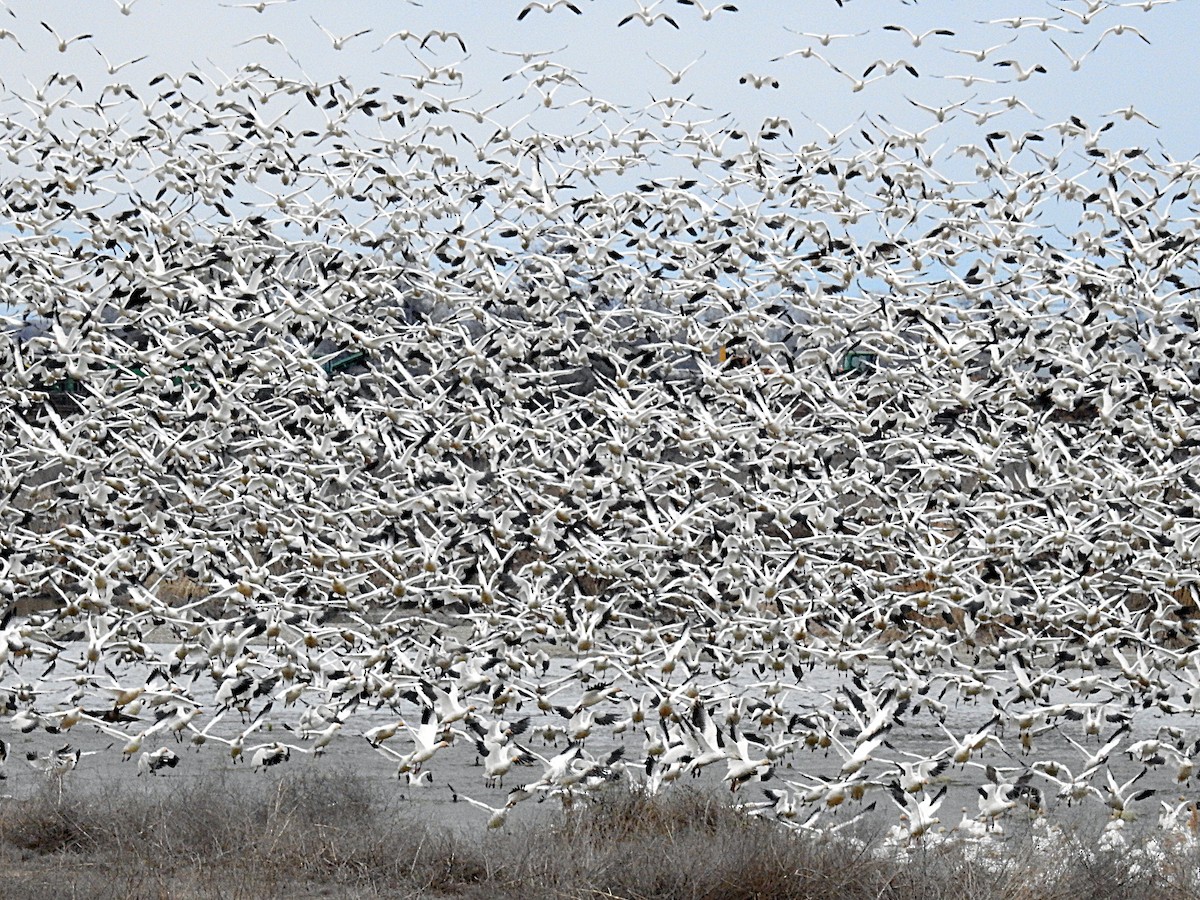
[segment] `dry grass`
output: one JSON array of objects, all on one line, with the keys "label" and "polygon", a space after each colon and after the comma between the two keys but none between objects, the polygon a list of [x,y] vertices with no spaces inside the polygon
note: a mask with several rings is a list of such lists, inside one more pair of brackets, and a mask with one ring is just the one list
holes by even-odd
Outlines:
[{"label": "dry grass", "polygon": [[1164,900],[1200,896],[1196,852],[1176,852],[1148,863],[1139,850],[1090,854],[1083,839],[1069,843],[1049,858],[1018,838],[1010,843],[1004,861],[985,863],[957,844],[916,850],[905,863],[877,851],[878,837],[826,838],[792,834],[767,821],[749,819],[712,794],[681,790],[660,799],[615,789],[592,803],[504,833],[457,833],[414,821],[405,802],[380,803],[366,783],[351,777],[282,775],[251,788],[213,776],[197,781],[157,780],[152,787],[64,795],[51,790],[29,800],[0,800],[0,894],[6,898],[167,898],[374,897],[551,898],[679,898],[683,900],[782,898],[798,900],[900,900],[906,898],[993,900],[1073,900],[1077,898]]},{"label": "dry grass", "polygon": [[185,575],[179,575],[174,577],[158,581],[154,586],[154,592],[157,598],[170,606],[182,605],[213,593],[210,585],[202,584]]}]

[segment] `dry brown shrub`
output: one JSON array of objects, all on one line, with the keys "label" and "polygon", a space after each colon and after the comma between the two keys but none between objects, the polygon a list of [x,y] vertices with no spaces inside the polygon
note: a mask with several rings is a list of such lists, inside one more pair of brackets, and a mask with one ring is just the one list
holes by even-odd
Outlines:
[{"label": "dry brown shrub", "polygon": [[28,799],[0,799],[0,863],[5,873],[0,897],[36,900],[66,896],[206,898],[413,897],[543,900],[570,898],[679,898],[683,900],[907,900],[912,897],[933,900],[1175,900],[1200,896],[1200,852],[1182,847],[1148,858],[1145,846],[1094,854],[1095,834],[1081,831],[1049,856],[1018,835],[1005,844],[1003,857],[985,862],[960,843],[911,848],[906,862],[882,852],[878,833],[831,836],[795,833],[735,809],[728,795],[683,788],[655,797],[618,785],[564,811],[543,811],[534,821],[506,832],[459,832],[414,821],[403,802],[382,802],[376,785],[349,775],[273,773],[253,781],[217,774],[60,794],[52,787]]}]

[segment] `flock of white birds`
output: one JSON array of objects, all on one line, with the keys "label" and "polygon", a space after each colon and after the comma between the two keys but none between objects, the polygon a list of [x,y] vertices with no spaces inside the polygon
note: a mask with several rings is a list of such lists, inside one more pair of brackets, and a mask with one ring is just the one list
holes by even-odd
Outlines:
[{"label": "flock of white birds", "polygon": [[[314,14],[334,50],[403,45],[412,64],[369,85],[307,78],[298,60],[151,73],[140,58],[105,65],[103,85],[69,74],[72,55],[103,55],[94,36],[1,12],[4,53],[63,53],[64,68],[44,83],[9,89],[1,124],[0,341],[0,659],[6,729],[52,733],[55,748],[28,761],[53,774],[90,764],[74,736],[97,728],[144,774],[197,764],[185,747],[260,769],[359,742],[390,760],[405,783],[438,782],[439,755],[474,746],[486,802],[492,826],[526,799],[577,798],[617,780],[656,790],[706,771],[737,791],[747,810],[799,828],[835,828],[894,805],[904,841],[942,830],[984,840],[1010,820],[1095,803],[1116,831],[1139,816],[1194,838],[1200,684],[1196,560],[1200,546],[1197,165],[1155,144],[1155,125],[1131,105],[1097,120],[1042,121],[1013,90],[1055,66],[1070,78],[1108,41],[1146,41],[1155,1],[1066,0],[1032,15],[986,22],[994,47],[966,48],[949,27],[922,33],[881,21],[909,56],[847,71],[837,53],[862,35],[797,32],[789,61],[844,73],[852,95],[885,78],[916,81],[930,53],[961,66],[962,100],[942,105],[909,98],[929,124],[908,132],[878,113],[832,133],[796,114],[750,125],[687,98],[688,70],[658,60],[672,91],[640,109],[595,97],[553,51],[494,50],[514,98],[481,109],[460,66],[474,48],[456,31],[342,33]],[[741,15],[736,6],[659,0],[603,27],[683,30]],[[559,1],[513,6],[514,30],[539,16],[600,15],[590,4]],[[249,47],[286,41],[268,30],[282,0],[246,4]],[[938,810],[953,784],[975,795],[959,823]],[[777,69],[730,75],[748,90],[778,87]]]}]

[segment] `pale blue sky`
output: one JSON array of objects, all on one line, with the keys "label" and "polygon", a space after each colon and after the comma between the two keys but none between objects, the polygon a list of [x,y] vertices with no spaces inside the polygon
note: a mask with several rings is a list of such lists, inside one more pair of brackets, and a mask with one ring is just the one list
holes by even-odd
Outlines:
[{"label": "pale blue sky", "polygon": [[[698,9],[667,0],[654,7],[680,24],[616,24],[639,6],[635,0],[577,0],[582,16],[561,7],[548,14],[534,8],[518,22],[525,0],[425,0],[421,7],[398,0],[296,0],[267,7],[263,13],[197,0],[2,0],[14,15],[0,14],[0,26],[13,34],[0,39],[0,77],[7,88],[0,115],[28,125],[37,113],[15,96],[27,97],[53,73],[75,73],[85,85],[76,102],[94,102],[107,82],[126,81],[140,96],[152,98],[169,85],[148,83],[162,73],[207,72],[219,81],[240,66],[258,62],[282,77],[327,81],[345,75],[357,89],[381,85],[381,97],[417,91],[411,80],[438,66],[455,65],[463,83],[425,89],[442,97],[468,97],[455,106],[478,110],[502,104],[488,115],[501,125],[522,121],[513,131],[518,138],[534,130],[567,133],[593,126],[599,117],[578,101],[565,111],[544,108],[540,92],[521,77],[505,78],[523,65],[520,59],[498,51],[557,50],[551,58],[573,70],[581,85],[564,84],[554,92],[555,106],[595,96],[628,106],[633,119],[652,98],[689,97],[712,110],[680,110],[679,119],[706,119],[729,114],[719,125],[756,131],[769,116],[785,116],[797,131],[789,146],[824,137],[818,125],[837,132],[863,116],[886,117],[891,126],[916,132],[935,124],[935,115],[910,104],[906,97],[934,108],[967,100],[930,134],[926,149],[943,146],[942,172],[970,179],[974,161],[944,158],[958,145],[980,143],[989,131],[1021,132],[1079,116],[1094,130],[1106,121],[1102,114],[1132,105],[1160,127],[1119,118],[1103,140],[1110,146],[1162,146],[1177,159],[1200,153],[1200,130],[1193,102],[1200,67],[1193,45],[1200,26],[1200,0],[1151,1],[1154,8],[1103,6],[1095,0],[1063,0],[1060,9],[1043,0],[847,0],[841,9],[833,0],[735,0],[739,12],[718,11],[706,22]],[[459,32],[470,53],[432,37],[426,49],[399,39],[377,52],[384,39],[401,28],[422,35],[435,28]],[[901,71],[854,92],[853,83],[872,62],[904,60],[920,73],[917,78]],[[937,75],[1011,79],[1014,69],[993,64],[1008,59],[1049,70],[1006,84],[963,84]],[[983,23],[1014,16],[1053,18],[1044,30]],[[980,125],[976,117],[1013,95],[1033,109],[1014,108]],[[909,36],[883,28],[892,23],[919,32],[947,27],[953,36],[930,35],[916,48]],[[853,77],[842,76],[817,58],[772,59],[809,46]],[[1076,145],[1063,162],[1063,173],[1091,167]],[[338,36],[369,28],[338,51],[313,19]],[[975,50],[1011,41],[980,62],[948,48]],[[739,83],[745,74],[778,80],[778,89]],[[65,40],[86,32],[93,37],[70,43],[62,53],[43,21]],[[677,85],[647,54],[674,71],[696,61]],[[259,41],[238,43],[265,32],[280,37],[288,50]],[[274,100],[309,116],[316,114],[298,97]],[[800,34],[866,34],[824,43]],[[105,68],[145,54],[147,58],[110,75]],[[1088,53],[1076,72],[1052,40],[1077,59]]]},{"label": "pale blue sky", "polygon": [[[1193,45],[1200,26],[1196,0],[1165,3],[1148,12],[1139,8],[1103,7],[1085,26],[1086,0],[1063,0],[1075,17],[1039,0],[847,0],[842,9],[832,0],[737,0],[739,13],[718,12],[705,22],[698,9],[667,0],[656,6],[681,26],[616,22],[638,8],[635,0],[577,0],[582,16],[561,7],[548,14],[536,9],[517,22],[524,0],[426,0],[420,8],[398,0],[298,0],[256,11],[223,7],[214,0],[134,0],[125,16],[119,7],[128,0],[6,0],[15,15],[0,22],[26,46],[23,54],[12,40],[0,41],[0,76],[11,91],[30,93],[23,76],[38,84],[53,71],[70,71],[82,77],[90,100],[107,80],[127,80],[136,90],[161,71],[180,73],[192,67],[229,71],[256,61],[285,76],[299,71],[283,50],[260,41],[236,48],[235,43],[265,31],[279,36],[313,80],[346,74],[357,88],[379,83],[389,90],[412,90],[405,81],[381,73],[421,75],[423,69],[398,39],[382,52],[372,52],[391,33],[404,28],[422,34],[434,27],[459,31],[471,52],[463,65],[463,90],[431,88],[451,96],[481,92],[469,105],[481,107],[508,100],[503,112],[511,121],[532,110],[542,117],[537,91],[516,99],[520,79],[501,80],[522,63],[491,50],[564,49],[552,58],[576,70],[584,88],[566,85],[555,94],[555,102],[593,95],[639,107],[655,97],[695,95],[695,101],[734,114],[743,127],[757,127],[767,116],[784,115],[806,135],[819,136],[819,130],[803,121],[802,112],[836,131],[866,110],[912,131],[934,123],[934,115],[909,105],[904,96],[935,107],[970,98],[967,109],[981,112],[990,98],[1017,94],[1044,119],[1014,112],[989,121],[985,127],[1013,130],[1060,121],[1072,113],[1098,125],[1100,114],[1132,104],[1161,127],[1153,130],[1134,121],[1128,142],[1161,141],[1175,157],[1189,157],[1200,150],[1200,130],[1192,103],[1199,65]],[[907,60],[921,73],[917,79],[901,71],[854,93],[851,82],[816,59],[797,56],[774,63],[772,58],[809,45],[856,78],[874,59]],[[1011,76],[1011,70],[991,64],[1004,58],[1049,69],[1020,83],[964,86],[936,75]],[[1067,26],[1084,33],[984,25],[977,21],[1018,15],[1060,17],[1052,25]],[[1109,28],[1123,24],[1138,28],[1152,43],[1148,45],[1132,32],[1109,33],[1075,73],[1050,38],[1078,58]],[[956,31],[954,37],[932,36],[915,48],[907,36],[881,28],[894,22],[919,32],[939,26]],[[434,66],[463,58],[457,46],[432,40],[437,54],[412,49]],[[1016,38],[981,64],[945,48],[976,49]],[[336,52],[313,18],[337,34],[373,29]],[[40,22],[45,20],[65,38],[87,31],[95,36],[60,51]],[[676,71],[706,53],[677,85],[646,56],[647,52]],[[868,34],[825,46],[794,32]],[[150,57],[110,77],[94,47],[116,64],[145,53]],[[781,87],[756,89],[738,82],[745,73],[776,78]],[[981,128],[960,117],[962,141],[977,136]],[[958,131],[938,130],[939,140],[960,140]]]}]

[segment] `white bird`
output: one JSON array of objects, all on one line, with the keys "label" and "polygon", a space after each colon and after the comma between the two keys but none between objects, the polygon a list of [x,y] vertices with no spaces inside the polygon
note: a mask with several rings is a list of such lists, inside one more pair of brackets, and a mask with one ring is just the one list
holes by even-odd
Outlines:
[{"label": "white bird", "polygon": [[81,751],[68,745],[64,745],[58,749],[41,754],[33,751],[27,752],[26,758],[30,765],[47,775],[51,777],[60,777],[75,769],[82,756]]},{"label": "white bird", "polygon": [[1078,33],[1067,27],[1056,23],[1061,20],[1063,16],[1053,17],[1016,16],[983,21],[977,21],[977,24],[990,25],[999,25],[1016,30],[1028,28],[1033,28],[1043,32],[1054,31],[1059,31],[1067,33]]},{"label": "white bird", "polygon": [[735,734],[733,747],[726,752],[727,771],[722,780],[730,783],[730,791],[736,791],[746,782],[752,779],[765,780],[770,777],[773,767],[773,761],[765,752],[766,747],[756,742],[752,751],[748,735],[743,733]]},{"label": "white bird", "polygon": [[1017,801],[1011,797],[1012,785],[995,783],[978,787],[979,796],[977,802],[980,817],[984,820],[989,830],[995,826],[996,820],[1017,807]]},{"label": "white bird", "polygon": [[435,717],[432,709],[426,708],[422,712],[422,718],[419,727],[415,728],[405,721],[404,725],[413,741],[413,749],[405,755],[383,745],[381,741],[373,742],[374,748],[398,761],[397,777],[402,777],[405,773],[418,771],[441,750],[450,746],[449,734]]},{"label": "white bird", "polygon": [[501,50],[490,47],[488,49],[503,55],[512,56],[521,59],[522,63],[526,65],[539,58],[547,58],[561,52],[567,48],[565,45],[556,49],[540,51],[522,51]]},{"label": "white bird", "polygon": [[1128,33],[1133,34],[1142,40],[1145,44],[1150,45],[1150,41],[1140,30],[1133,26],[1122,23],[1109,27],[1102,33],[1090,52],[1094,52],[1109,35],[1122,35]]},{"label": "white bird", "polygon": [[397,721],[376,726],[363,733],[363,735],[370,744],[376,748],[385,741],[390,739],[395,736],[404,725],[403,720],[395,720]]},{"label": "white bird", "polygon": [[906,60],[901,59],[892,61],[878,59],[867,66],[861,77],[865,78],[871,74],[877,67],[886,75],[891,75],[902,70],[907,72],[914,77],[918,77],[919,74],[915,67]]},{"label": "white bird", "polygon": [[707,51],[702,52],[697,58],[679,70],[673,70],[655,58],[647,51],[646,56],[667,74],[672,85],[679,84],[683,76],[705,56]]},{"label": "white bird", "polygon": [[463,53],[467,53],[467,47],[465,42],[461,35],[457,32],[443,29],[432,29],[421,38],[419,45],[419,49],[425,49],[431,39],[436,37],[443,44],[451,42],[457,43]]},{"label": "white bird", "polygon": [[363,36],[372,32],[373,28],[366,28],[344,35],[340,35],[335,34],[323,26],[314,18],[310,16],[310,19],[329,39],[334,50],[341,51],[348,42],[356,37]]},{"label": "white bird", "polygon": [[973,755],[982,751],[991,743],[1002,749],[1002,745],[999,739],[990,731],[1001,720],[998,713],[980,729],[966,735],[959,740],[944,724],[939,722],[940,726],[950,739],[951,743],[949,750],[950,759],[957,765],[964,765],[971,760]]},{"label": "white bird", "polygon": [[915,107],[923,110],[932,114],[938,123],[942,123],[946,121],[950,113],[958,109],[962,108],[974,98],[970,98],[940,107],[935,107],[929,106],[905,96],[905,98],[908,102]]},{"label": "white bird", "polygon": [[221,3],[220,5],[227,8],[240,9],[249,9],[261,14],[269,7],[295,2],[295,0],[253,0],[253,2],[237,3]]},{"label": "white bird", "polygon": [[93,39],[93,35],[89,33],[82,33],[66,39],[62,38],[47,22],[43,21],[41,23],[42,27],[52,35],[56,42],[58,51],[64,54],[71,44],[75,43],[82,40],[89,40]]},{"label": "white bird", "polygon": [[721,3],[711,8],[707,8],[695,0],[677,0],[678,4],[692,6],[698,9],[701,15],[701,21],[711,21],[714,16],[719,12],[723,11],[732,12],[738,12],[738,7],[731,3]]},{"label": "white bird", "polygon": [[795,34],[817,40],[820,45],[827,48],[833,41],[860,37],[865,35],[869,32],[847,33],[818,33],[796,32],[784,25],[785,30],[790,31]]},{"label": "white bird", "polygon": [[1051,38],[1051,42],[1069,62],[1071,71],[1079,71],[1084,60],[1092,53],[1094,49],[1087,51],[1077,58],[1074,57],[1069,53],[1055,40]]},{"label": "white bird", "polygon": [[260,745],[254,748],[251,758],[251,764],[254,771],[279,765],[289,760],[293,749],[290,745],[279,742],[273,742],[268,744]]},{"label": "white bird", "polygon": [[935,35],[940,36],[954,36],[955,32],[951,30],[943,28],[933,28],[920,33],[915,33],[903,25],[891,24],[882,26],[883,30],[898,32],[903,33],[908,36],[913,47],[920,47],[925,39]]},{"label": "white bird", "polygon": [[521,9],[517,16],[518,21],[523,20],[533,9],[537,9],[547,13],[552,12],[555,8],[564,7],[577,15],[582,15],[582,11],[573,3],[568,0],[549,0],[549,2],[543,2],[543,0],[534,0]]},{"label": "white bird", "polygon": [[522,748],[510,742],[500,743],[481,739],[476,742],[477,751],[485,769],[485,784],[491,788],[503,784],[503,779],[513,765],[523,765],[532,761],[533,757]]},{"label": "white bird", "polygon": [[137,765],[138,769],[137,775],[155,775],[164,768],[175,768],[179,762],[179,756],[167,747],[162,747],[152,752],[147,751],[140,754]]},{"label": "white bird", "polygon": [[278,47],[284,51],[293,62],[298,62],[288,49],[280,37],[270,32],[266,32],[252,36],[233,45],[236,47],[244,46],[257,41],[262,41],[270,45]]},{"label": "white bird", "polygon": [[778,79],[770,75],[759,75],[752,73],[745,73],[739,79],[740,84],[748,84],[757,89],[768,87],[778,89],[780,85]]},{"label": "white bird", "polygon": [[770,62],[777,62],[795,56],[799,56],[803,58],[816,58],[827,66],[832,67],[828,60],[820,54],[812,47],[802,47],[788,52],[779,56],[771,58]]},{"label": "white bird", "polygon": [[1129,106],[1107,112],[1103,114],[1105,118],[1120,117],[1127,121],[1137,119],[1155,128],[1159,127],[1138,110],[1131,104]]},{"label": "white bird", "polygon": [[1047,74],[1047,69],[1040,63],[1032,65],[1028,68],[1023,68],[1020,62],[1012,59],[994,62],[993,65],[997,67],[1007,67],[1016,73],[1016,81],[1023,82],[1027,80],[1034,74]]},{"label": "white bird", "polygon": [[508,814],[513,805],[511,801],[500,807],[493,807],[458,792],[453,786],[449,786],[452,794],[452,802],[464,801],[471,805],[488,813],[487,829],[497,829],[503,827],[507,819]]},{"label": "white bird", "polygon": [[888,792],[901,812],[903,836],[911,840],[920,839],[930,832],[941,821],[937,814],[949,787],[944,786],[932,797],[922,790],[919,795],[900,791]]},{"label": "white bird", "polygon": [[377,52],[383,49],[387,46],[394,40],[399,39],[402,41],[421,41],[421,36],[414,32],[407,29],[401,29],[390,34],[373,52]]},{"label": "white bird", "polygon": [[1145,767],[1137,774],[1125,782],[1118,784],[1110,769],[1106,768],[1105,775],[1105,789],[1093,788],[1111,812],[1113,818],[1129,821],[1137,817],[1137,813],[1133,805],[1154,795],[1157,791],[1152,788],[1144,788],[1132,793],[1131,788],[1146,775],[1149,770]]},{"label": "white bird", "polygon": [[1009,40],[987,47],[979,49],[971,49],[946,47],[945,49],[950,52],[971,57],[976,62],[984,62],[991,53],[1013,43],[1017,38],[1010,38]]},{"label": "white bird", "polygon": [[636,19],[642,22],[645,26],[649,27],[659,21],[665,21],[673,27],[678,30],[679,26],[675,19],[665,12],[653,12],[664,0],[658,0],[649,6],[642,5],[641,0],[637,0],[639,6],[638,10],[625,16],[616,23],[620,27]]},{"label": "white bird", "polygon": [[99,48],[95,48],[97,53],[104,61],[107,71],[109,75],[114,75],[126,67],[133,65],[146,59],[148,55],[142,55],[114,65],[104,54]]}]

